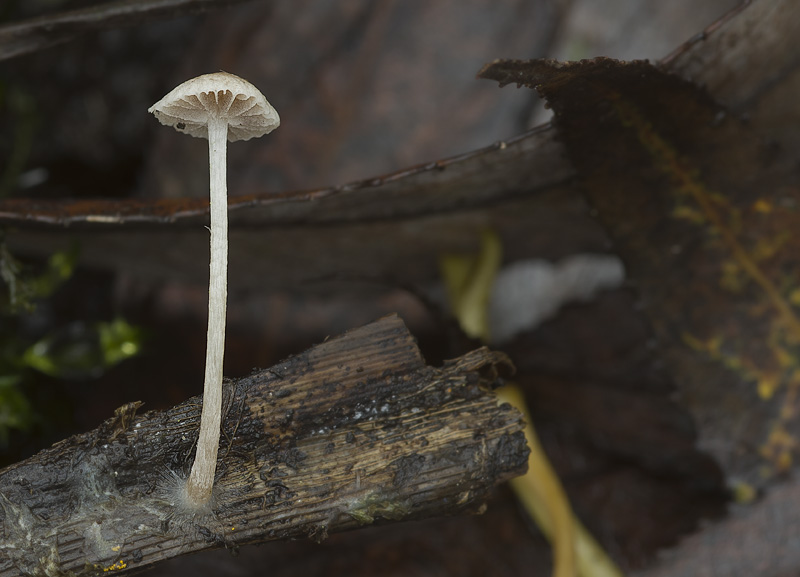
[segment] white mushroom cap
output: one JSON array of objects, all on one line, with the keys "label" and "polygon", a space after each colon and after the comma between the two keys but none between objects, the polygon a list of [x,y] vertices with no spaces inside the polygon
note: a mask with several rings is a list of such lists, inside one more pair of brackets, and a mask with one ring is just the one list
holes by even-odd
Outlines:
[{"label": "white mushroom cap", "polygon": [[227,140],[231,142],[259,137],[269,133],[280,125],[279,115],[257,88],[242,78],[225,72],[218,72],[200,76],[185,82],[174,89],[148,109],[163,124],[195,137],[208,138],[207,126],[210,118],[226,119],[228,123]]}]

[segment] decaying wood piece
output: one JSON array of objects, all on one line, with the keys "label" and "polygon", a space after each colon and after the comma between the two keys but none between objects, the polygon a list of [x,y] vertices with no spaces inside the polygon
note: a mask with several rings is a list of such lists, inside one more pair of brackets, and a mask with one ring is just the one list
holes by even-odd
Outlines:
[{"label": "decaying wood piece", "polygon": [[524,472],[528,461],[520,414],[507,405],[499,407],[490,391],[496,365],[506,357],[481,348],[435,369],[426,365],[401,319],[392,316],[339,336],[268,369],[227,384],[214,515],[194,519],[175,506],[172,489],[189,472],[199,423],[201,402],[196,397],[168,410],[135,415],[139,402],[118,409],[115,417],[91,432],[67,439],[29,459],[0,471],[0,507],[3,537],[0,547],[0,575],[87,575],[136,569],[185,553],[273,540],[306,537],[322,539],[330,532],[351,529],[382,521],[413,519],[479,509],[483,497],[498,483]]},{"label": "decaying wood piece", "polygon": [[121,26],[129,26],[151,20],[176,17],[199,12],[235,2],[243,2],[248,0],[119,0],[99,5],[42,16],[0,27],[0,60],[5,60],[54,46],[68,41],[81,34]]}]

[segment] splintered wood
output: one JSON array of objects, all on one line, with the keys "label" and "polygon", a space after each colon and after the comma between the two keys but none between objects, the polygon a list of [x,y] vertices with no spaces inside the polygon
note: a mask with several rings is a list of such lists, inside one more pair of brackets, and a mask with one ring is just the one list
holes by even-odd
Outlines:
[{"label": "splintered wood", "polygon": [[329,340],[275,366],[227,383],[214,512],[199,519],[175,507],[175,492],[191,467],[200,419],[200,398],[194,398],[168,410],[135,415],[139,403],[129,403],[95,431],[65,439],[30,459],[0,471],[0,510],[4,535],[0,548],[0,576],[25,574],[78,575],[138,569],[181,554],[271,540],[301,538],[324,539],[328,533],[379,523],[479,511],[488,492],[497,484],[526,471],[528,453],[520,413],[506,405],[498,407],[491,387],[497,379],[496,366],[505,362],[505,356],[481,348],[435,369],[426,365],[401,319],[391,316]]}]

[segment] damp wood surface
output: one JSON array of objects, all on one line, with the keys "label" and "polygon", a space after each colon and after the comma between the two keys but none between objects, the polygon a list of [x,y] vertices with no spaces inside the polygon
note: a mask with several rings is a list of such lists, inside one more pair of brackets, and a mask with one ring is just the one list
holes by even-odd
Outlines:
[{"label": "damp wood surface", "polygon": [[322,343],[271,368],[226,384],[223,425],[213,514],[191,516],[174,507],[173,487],[188,474],[194,452],[200,414],[200,398],[193,398],[168,410],[135,415],[140,403],[129,403],[94,431],[69,438],[27,460],[0,471],[0,511],[4,538],[0,548],[0,575],[90,575],[139,569],[182,554],[274,540],[305,538],[323,540],[330,533],[381,523],[479,511],[494,485],[526,471],[527,455],[520,414],[506,405],[498,407],[491,388],[506,357],[481,348],[435,368],[426,365],[404,323],[394,315]]}]

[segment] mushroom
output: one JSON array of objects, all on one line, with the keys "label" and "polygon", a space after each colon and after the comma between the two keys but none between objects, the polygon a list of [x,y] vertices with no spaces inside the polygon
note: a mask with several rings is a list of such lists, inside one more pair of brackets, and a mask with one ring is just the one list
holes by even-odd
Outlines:
[{"label": "mushroom", "polygon": [[209,143],[210,189],[210,266],[208,323],[203,400],[200,429],[195,458],[189,477],[182,491],[187,507],[198,509],[210,506],[216,467],[221,421],[223,364],[226,316],[228,236],[226,165],[226,141],[249,140],[269,133],[279,126],[279,116],[260,91],[242,78],[223,72],[198,76],[181,84],[148,109],[162,123],[195,137],[207,138]]}]

